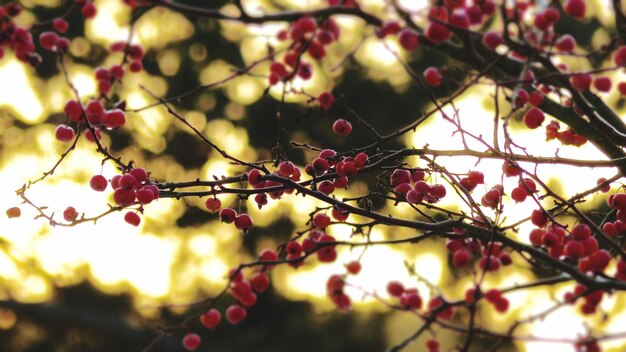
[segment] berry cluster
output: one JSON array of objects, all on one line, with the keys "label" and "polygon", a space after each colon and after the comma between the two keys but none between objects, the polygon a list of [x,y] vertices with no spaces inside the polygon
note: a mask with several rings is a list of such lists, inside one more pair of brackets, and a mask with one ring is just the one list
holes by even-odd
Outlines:
[{"label": "berry cluster", "polygon": [[423,301],[416,287],[407,289],[400,282],[396,281],[389,281],[386,288],[388,294],[393,297],[399,299],[400,305],[409,310],[416,310],[421,309],[423,305]]},{"label": "berry cluster", "polygon": [[[87,121],[96,133],[95,137],[90,129],[85,129],[85,137],[90,141],[95,141],[95,138],[100,139],[102,136],[101,128],[111,129],[118,128],[124,125],[126,121],[125,113],[121,110],[116,108],[106,110],[103,104],[100,100],[90,100],[87,105],[83,107],[80,103],[75,100],[69,100],[66,104],[64,109],[65,113],[71,122],[78,124],[79,128]],[[75,132],[73,128],[67,124],[61,124],[57,126],[56,133],[57,140],[64,142],[70,141],[74,138]]]},{"label": "berry cluster", "polygon": [[[159,198],[160,192],[157,186],[149,183],[148,174],[143,168],[135,168],[123,175],[115,175],[110,182],[113,189],[114,189],[113,198],[116,204],[123,207],[132,205],[138,203],[142,206],[150,203]],[[133,212],[129,212],[125,214],[125,221],[137,227],[140,222],[139,216]]]},{"label": "berry cluster", "polygon": [[22,11],[21,5],[17,2],[13,2],[0,7],[0,59],[5,55],[5,46],[11,49],[19,60],[27,63],[34,67],[38,66],[42,60],[41,56],[35,52],[35,46],[32,35],[28,29],[17,26],[14,20]]},{"label": "berry cluster", "polygon": [[558,139],[563,145],[569,145],[580,146],[584,145],[587,141],[587,139],[581,135],[576,133],[573,129],[568,127],[567,130],[559,131],[560,125],[558,121],[551,121],[546,127],[546,140]]},{"label": "berry cluster", "polygon": [[309,63],[304,61],[302,58],[305,53],[311,58],[318,61],[326,56],[326,47],[339,39],[340,33],[340,29],[336,22],[331,18],[327,18],[318,23],[317,19],[307,16],[299,19],[291,24],[288,30],[285,30],[278,33],[278,39],[282,41],[289,41],[289,50],[283,57],[281,61],[275,61],[270,65],[269,84],[274,85],[281,81],[286,82],[291,80],[296,76],[303,80],[307,80],[311,78],[313,73],[313,66]]},{"label": "berry cluster", "polygon": [[227,223],[233,223],[237,229],[241,230],[245,232],[254,225],[251,217],[247,214],[243,213],[241,214],[237,214],[237,211],[231,208],[225,208],[220,210],[219,215],[222,222]]},{"label": "berry cluster", "polygon": [[[446,196],[447,191],[444,185],[440,184],[436,184],[430,185],[424,181],[425,179],[425,172],[420,169],[413,170],[403,169],[395,169],[390,176],[390,185],[396,195],[398,200],[405,200],[411,204],[418,203],[425,201],[429,203],[436,203]],[[412,182],[414,186],[410,186]]]},{"label": "berry cluster", "polygon": [[469,264],[472,260],[474,255],[480,255],[480,259],[478,263],[480,268],[490,272],[494,272],[498,270],[503,266],[507,266],[513,263],[510,254],[503,251],[500,243],[491,243],[487,245],[483,244],[480,240],[470,239],[449,239],[446,243],[446,248],[452,255],[452,263],[457,267],[463,267]]},{"label": "berry cluster", "polygon": [[[245,279],[241,269],[234,269],[229,272],[229,293],[235,302],[230,305],[225,311],[226,320],[233,325],[237,325],[246,319],[247,315],[247,308],[253,307],[257,302],[257,295],[264,292],[269,288],[270,280],[266,272],[272,269],[273,265],[267,263],[261,270],[254,273],[249,279]],[[201,324],[208,329],[213,329],[217,327],[222,320],[222,314],[217,308],[210,308],[198,316]],[[201,345],[201,338],[198,334],[189,332],[184,336],[182,342],[184,347],[190,351],[196,350]],[[279,259],[278,255],[272,249],[266,249],[259,255],[259,260],[263,262],[277,262]]]},{"label": "berry cluster", "polygon": [[477,302],[477,300],[484,297],[487,301],[489,303],[493,305],[497,312],[504,313],[509,309],[510,303],[508,299],[504,297],[502,291],[494,288],[488,290],[481,295],[480,288],[469,288],[465,293],[465,301],[470,304]]},{"label": "berry cluster", "polygon": [[590,290],[583,285],[577,284],[575,287],[573,292],[566,292],[564,296],[565,301],[570,304],[574,304],[578,299],[582,297],[584,301],[581,307],[581,312],[586,315],[591,315],[595,313],[603,297],[603,290]]},{"label": "berry cluster", "polygon": [[338,310],[342,312],[346,312],[350,310],[351,305],[351,301],[349,296],[344,293],[344,289],[345,283],[344,278],[340,275],[331,275],[328,280],[326,286],[327,294],[332,301],[336,306]]}]

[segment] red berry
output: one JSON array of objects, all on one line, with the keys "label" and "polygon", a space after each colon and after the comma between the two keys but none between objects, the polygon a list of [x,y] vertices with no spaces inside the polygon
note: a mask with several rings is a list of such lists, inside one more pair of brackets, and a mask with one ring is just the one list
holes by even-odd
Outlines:
[{"label": "red berry", "polygon": [[286,248],[286,252],[291,255],[297,256],[301,255],[302,251],[302,247],[300,243],[294,240],[287,242]]},{"label": "red berry", "polygon": [[575,90],[582,92],[587,91],[588,91],[591,85],[592,79],[591,75],[589,74],[579,74],[575,75],[570,78],[570,82]]},{"label": "red berry", "polygon": [[16,218],[21,216],[21,209],[18,207],[11,207],[6,210],[6,214],[8,218]]},{"label": "red berry", "polygon": [[65,113],[71,120],[76,122],[80,122],[82,114],[82,110],[80,105],[77,101],[73,100],[69,100],[66,104],[64,108]]},{"label": "red berry", "polygon": [[123,67],[120,65],[113,65],[109,70],[109,74],[116,79],[118,79],[119,80],[123,78],[125,72]]},{"label": "red berry", "polygon": [[377,34],[379,38],[383,38],[389,35],[397,34],[401,29],[401,27],[399,23],[395,21],[390,21],[385,23],[384,23],[382,27],[377,31]]},{"label": "red berry", "polygon": [[107,111],[103,119],[103,125],[108,128],[118,128],[124,125],[125,123],[125,115],[123,111],[118,109],[112,109],[114,110]]},{"label": "red berry", "polygon": [[555,43],[555,46],[558,51],[565,52],[571,52],[575,49],[576,45],[576,43],[575,39],[571,35],[567,34],[566,35],[560,36]]},{"label": "red berry", "polygon": [[426,38],[435,44],[440,44],[446,41],[450,38],[451,34],[450,30],[444,25],[436,22],[429,23],[425,34]]},{"label": "red berry", "polygon": [[607,222],[603,224],[602,230],[610,237],[614,237],[618,235],[620,233],[619,232],[616,225],[615,224],[610,222]]},{"label": "red berry", "polygon": [[541,105],[544,99],[544,97],[541,93],[537,92],[532,92],[529,97],[529,103],[534,106],[537,106]]},{"label": "red berry", "polygon": [[266,273],[261,272],[257,272],[252,276],[250,280],[250,284],[253,290],[260,293],[260,292],[264,292],[269,286],[269,282],[270,282],[269,278]]},{"label": "red berry", "polygon": [[311,164],[314,170],[317,174],[322,174],[328,170],[330,166],[327,160],[322,158],[317,158],[313,160],[312,164]]},{"label": "red berry", "polygon": [[478,171],[470,171],[467,176],[468,181],[475,185],[482,184],[484,183],[484,175],[482,172]]},{"label": "red berry", "polygon": [[141,60],[144,56],[144,52],[143,48],[139,45],[131,45],[128,49],[128,54],[131,59],[137,60]]},{"label": "red berry", "polygon": [[[607,184],[600,189],[600,190],[602,193],[606,193],[610,191],[611,185],[610,187],[610,183],[607,183]],[[607,181],[606,178],[599,178],[597,181],[597,185],[599,186]]]},{"label": "red berry", "polygon": [[141,221],[140,217],[137,213],[133,212],[127,212],[124,217],[124,220],[129,224],[134,225],[132,226],[137,226],[139,225]]},{"label": "red berry", "polygon": [[60,37],[57,41],[57,49],[59,52],[66,53],[69,49],[70,44],[69,39],[62,37]]},{"label": "red berry", "polygon": [[91,100],[87,105],[85,109],[85,113],[89,122],[93,125],[99,125],[102,121],[105,115],[105,110],[103,105],[101,101],[97,100]]},{"label": "red berry", "polygon": [[314,17],[306,16],[308,17],[303,17],[298,20],[294,25],[299,30],[304,33],[314,32],[316,30],[317,26],[317,22]]},{"label": "red berry", "polygon": [[369,160],[368,155],[362,152],[355,156],[354,161],[355,166],[359,169],[363,168],[367,165]]},{"label": "red berry", "polygon": [[510,305],[509,300],[503,297],[499,298],[494,304],[496,311],[503,313],[507,311]]},{"label": "red berry", "polygon": [[338,119],[334,122],[333,127],[333,132],[338,135],[341,136],[346,136],[350,134],[352,130],[352,126],[350,122],[344,119]]},{"label": "red berry", "polygon": [[484,295],[485,298],[488,302],[493,303],[497,302],[498,300],[502,298],[502,292],[499,290],[495,288],[492,288],[485,292]]},{"label": "red berry", "polygon": [[453,264],[457,267],[462,267],[470,263],[472,256],[468,250],[464,249],[459,249],[454,253],[453,258]]},{"label": "red berry", "polygon": [[109,71],[102,67],[98,67],[95,71],[95,75],[96,79],[101,81],[104,80],[109,80],[111,77]]},{"label": "red berry", "polygon": [[346,188],[346,187],[348,184],[348,178],[345,176],[341,176],[343,177],[339,177],[333,180],[333,186],[335,186],[335,188]]},{"label": "red berry", "polygon": [[350,261],[350,262],[346,264],[346,268],[349,273],[353,275],[357,275],[360,271],[361,269],[361,265],[359,261]]},{"label": "red berry", "polygon": [[617,87],[619,92],[621,96],[626,96],[626,82],[620,82]]},{"label": "red berry", "polygon": [[90,183],[90,185],[92,189],[96,191],[101,192],[105,190],[108,184],[108,182],[104,176],[100,175],[95,175],[91,178]]},{"label": "red berry", "polygon": [[464,189],[469,192],[473,191],[476,186],[476,184],[466,177],[463,177],[459,182]]},{"label": "red berry", "polygon": [[400,297],[405,290],[403,285],[400,282],[396,281],[390,281],[387,285],[387,292],[392,296],[396,297]]},{"label": "red berry", "polygon": [[[318,260],[321,262],[326,263],[330,263],[335,261],[337,256],[337,254],[336,249],[332,246],[328,246],[321,248],[316,252]],[[330,241],[334,241],[335,240],[331,236],[327,236],[333,239]]]},{"label": "red berry", "polygon": [[411,309],[419,309],[421,308],[423,303],[421,298],[418,293],[413,290],[406,290],[400,297],[400,303],[405,306]]},{"label": "red berry", "polygon": [[225,314],[227,319],[230,323],[234,325],[239,323],[245,319],[247,315],[247,312],[245,308],[239,305],[235,304],[231,305],[227,309]]},{"label": "red berry", "polygon": [[419,43],[419,37],[417,32],[410,28],[406,28],[399,33],[399,40],[400,44],[404,50],[408,51],[412,51],[416,49]]},{"label": "red berry", "polygon": [[395,169],[391,175],[390,176],[390,183],[392,187],[396,187],[401,184],[406,183],[410,183],[411,181],[411,174],[409,170],[401,169]]},{"label": "red berry", "polygon": [[524,89],[520,88],[515,90],[513,95],[515,98],[515,106],[517,107],[521,107],[527,103],[529,98],[528,92]]},{"label": "red berry", "polygon": [[64,33],[68,31],[69,26],[68,22],[65,19],[61,18],[57,18],[53,20],[53,26],[56,31],[60,33]]},{"label": "red berry", "polygon": [[310,79],[312,77],[313,69],[311,65],[312,64],[305,63],[301,63],[298,69],[298,73],[297,74],[301,79],[306,80]]},{"label": "red berry", "polygon": [[611,258],[610,253],[606,250],[598,250],[590,256],[590,261],[593,268],[597,271],[602,271],[607,267],[610,262]]},{"label": "red berry", "polygon": [[295,166],[292,162],[288,161],[284,161],[279,164],[278,169],[278,174],[283,177],[290,177],[293,173],[295,169]]},{"label": "red berry", "polygon": [[505,161],[505,162],[502,167],[502,169],[505,174],[505,176],[509,177],[513,177],[518,176],[522,173],[522,171],[518,165],[513,162],[509,161]]},{"label": "red berry", "polygon": [[524,189],[519,187],[515,187],[511,192],[511,198],[517,202],[517,203],[522,202],[525,200],[528,195],[528,192]]},{"label": "red berry", "polygon": [[531,129],[534,129],[539,127],[544,122],[545,118],[545,116],[542,111],[537,108],[533,107],[527,111],[524,117],[524,122],[527,127]]},{"label": "red berry", "polygon": [[147,187],[143,187],[136,192],[136,197],[138,202],[142,204],[148,204],[152,202],[153,200],[158,198],[158,194],[156,196],[152,189],[146,186]]},{"label": "red berry", "polygon": [[626,66],[626,46],[620,46],[615,52],[614,57],[614,61],[617,67],[618,66]]},{"label": "red berry", "polygon": [[78,213],[74,207],[68,207],[64,210],[63,215],[64,219],[69,222],[73,221],[77,218],[79,214]]},{"label": "red berry", "polygon": [[461,10],[456,10],[451,13],[449,20],[449,24],[452,26],[464,29],[468,29],[470,25],[470,19],[467,14],[464,8]]},{"label": "red berry", "polygon": [[277,261],[279,258],[275,251],[271,249],[265,249],[260,253],[259,258],[259,260],[264,261]]},{"label": "red berry", "polygon": [[593,85],[594,83],[594,88],[600,92],[609,92],[611,88],[612,83],[610,77],[606,77],[602,76],[604,77],[599,77],[594,80]]},{"label": "red berry", "polygon": [[331,210],[332,217],[339,221],[344,221],[348,218],[350,213],[348,211],[336,206]]},{"label": "red berry", "polygon": [[93,2],[88,2],[82,7],[81,12],[83,16],[87,19],[91,19],[95,17],[97,12],[97,10]]},{"label": "red berry", "polygon": [[129,189],[133,188],[137,188],[139,186],[139,182],[137,180],[133,175],[129,173],[130,174],[122,175],[118,183],[120,187]]},{"label": "red berry", "polygon": [[56,43],[57,45],[58,36],[55,32],[47,31],[48,32],[43,32],[40,34],[39,41],[42,47],[45,49],[52,51],[56,50]]},{"label": "red berry", "polygon": [[575,240],[570,240],[572,241],[567,242],[564,247],[564,251],[565,255],[571,258],[575,259],[583,257],[585,253],[585,249],[583,244],[579,241]]},{"label": "red berry", "polygon": [[74,137],[75,132],[74,131],[72,127],[65,125],[60,125],[56,127],[55,135],[56,139],[63,142],[67,142],[71,141]]},{"label": "red berry", "polygon": [[332,182],[327,180],[324,180],[317,185],[318,190],[326,195],[327,195],[331,194],[334,190],[335,187],[334,186]]},{"label": "red berry", "polygon": [[344,312],[344,313],[349,311],[351,306],[351,304],[350,297],[343,293],[342,293],[335,295],[331,296],[332,301],[335,303],[339,311]]},{"label": "red berry", "polygon": [[512,264],[513,261],[512,258],[509,253],[501,253],[498,258],[503,266],[507,266],[511,264]]},{"label": "red berry", "polygon": [[309,46],[307,50],[307,52],[312,58],[317,60],[321,59],[326,56],[326,51],[323,45],[317,42],[313,41]]},{"label": "red berry", "polygon": [[430,67],[425,70],[423,74],[425,82],[429,85],[435,87],[440,85],[441,83],[441,76],[437,68],[434,67]]},{"label": "red berry", "polygon": [[466,11],[469,18],[470,22],[472,25],[476,25],[481,23],[483,18],[483,13],[480,6],[476,5],[472,6],[466,7]]},{"label": "red berry", "polygon": [[469,304],[473,303],[477,300],[476,299],[480,297],[479,293],[478,295],[476,289],[472,287],[472,288],[467,289],[465,293],[465,301]]},{"label": "red berry", "polygon": [[218,325],[221,320],[221,314],[217,309],[213,308],[211,308],[204,313],[200,315],[200,320],[203,326],[209,329],[213,329],[214,328]]},{"label": "red berry", "polygon": [[136,61],[132,61],[129,65],[129,68],[130,72],[136,73],[141,71],[143,68],[142,62],[139,60],[134,60]]},{"label": "red berry", "polygon": [[567,0],[567,1],[564,6],[564,12],[570,16],[571,16],[580,20],[584,18],[586,10],[586,6],[584,0]]},{"label": "red berry", "polygon": [[324,229],[330,225],[331,221],[330,217],[328,215],[321,213],[317,213],[313,218],[313,225],[318,228],[320,229]]},{"label": "red berry", "polygon": [[546,213],[542,210],[537,210],[537,209],[532,211],[531,216],[531,221],[535,226],[542,227],[546,225],[548,220],[548,217]]},{"label": "red berry", "polygon": [[140,167],[136,167],[129,171],[129,175],[131,175],[135,178],[137,182],[142,183],[146,182],[148,179],[148,175],[146,170]]},{"label": "red berry", "polygon": [[135,191],[131,189],[123,188],[117,188],[114,193],[113,196],[115,203],[121,206],[125,206],[134,204],[136,195]]},{"label": "red berry", "polygon": [[430,350],[439,350],[440,345],[438,341],[434,339],[427,339],[425,343],[426,347]]},{"label": "red berry", "polygon": [[[234,221],[236,228],[237,228],[244,231],[244,232],[248,230],[252,225],[252,221],[251,217],[247,214],[242,214],[238,216],[237,216]],[[221,211],[220,214],[221,216]]]},{"label": "red berry", "polygon": [[214,213],[215,212],[220,209],[221,205],[221,201],[217,198],[208,198],[205,202],[205,207],[206,205],[207,209]]},{"label": "red berry", "polygon": [[[446,303],[441,296],[437,296],[432,299],[431,300],[428,305],[428,309],[432,311]],[[454,311],[453,307],[448,307],[439,313],[437,316],[440,319],[449,320],[453,317]]]},{"label": "red berry", "polygon": [[500,45],[504,43],[504,41],[500,33],[498,32],[492,31],[488,31],[483,35],[482,42],[484,46],[488,48],[493,50]]},{"label": "red berry", "polygon": [[332,93],[330,92],[323,92],[318,98],[319,103],[321,108],[325,111],[328,111],[332,106],[334,102],[334,97]]},{"label": "red berry", "polygon": [[589,237],[582,241],[585,248],[585,255],[591,255],[597,252],[599,247],[599,245],[597,239],[593,237]]},{"label": "red berry", "polygon": [[488,256],[490,257],[483,257],[479,260],[478,264],[480,268],[484,270],[488,270],[490,272],[494,272],[500,269],[501,263],[499,259],[493,256]]},{"label": "red berry", "polygon": [[497,189],[492,189],[489,191],[482,197],[481,202],[483,205],[491,208],[495,208],[495,207],[499,202],[500,204],[501,196],[501,192]]},{"label": "red berry", "polygon": [[547,21],[553,23],[559,20],[560,18],[560,14],[558,10],[556,8],[552,7],[548,7],[543,13]]},{"label": "red berry", "polygon": [[429,194],[430,195],[436,199],[439,199],[444,198],[447,192],[445,186],[441,184],[435,184],[430,187]]},{"label": "red berry", "polygon": [[184,348],[188,350],[189,351],[193,351],[197,349],[201,343],[201,339],[199,335],[194,333],[187,333],[182,340]]},{"label": "red berry", "polygon": [[591,235],[591,230],[589,226],[585,224],[576,224],[572,230],[572,234],[576,239],[580,240],[584,240],[590,237]]},{"label": "red berry", "polygon": [[236,211],[230,208],[225,208],[221,210],[219,214],[221,221],[226,223],[230,223],[234,222],[237,215]]}]

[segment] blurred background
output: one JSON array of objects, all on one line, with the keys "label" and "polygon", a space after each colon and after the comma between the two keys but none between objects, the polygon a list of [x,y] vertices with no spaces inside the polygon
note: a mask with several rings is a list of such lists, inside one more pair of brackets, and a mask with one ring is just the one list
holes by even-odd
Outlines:
[{"label": "blurred background", "polygon": [[[15,195],[15,190],[49,170],[68,146],[54,139],[55,126],[66,121],[62,106],[72,97],[53,54],[40,50],[44,63],[35,69],[21,64],[9,52],[0,62],[0,209],[19,206],[23,215],[15,220],[0,216],[0,351],[140,351],[158,336],[157,327],[173,325],[184,319],[189,303],[217,294],[224,288],[229,268],[254,259],[263,248],[275,248],[306,227],[304,218],[322,203],[289,194],[259,210],[251,200],[243,203],[256,225],[246,236],[207,211],[203,199],[162,199],[147,206],[139,228],[124,223],[122,213],[113,213],[92,224],[53,228]],[[450,268],[442,238],[413,245],[340,249],[336,263],[320,265],[314,260],[299,268],[277,267],[271,274],[271,287],[248,312],[248,318],[237,327],[224,323],[210,332],[194,321],[190,327],[204,338],[199,351],[381,351],[417,330],[421,323],[412,313],[391,311],[370,294],[389,300],[384,288],[389,280],[399,280],[409,287],[417,287],[425,300],[440,294],[459,300],[473,281],[466,271]],[[411,80],[391,52],[395,51],[418,72],[429,66],[443,67],[444,83],[433,92],[442,98],[459,87],[469,72],[462,63],[430,51],[402,52],[395,38],[380,40],[360,20],[340,16],[341,36],[326,58],[315,63],[311,81],[295,80],[282,111],[285,139],[343,151],[376,141],[370,132],[353,120],[353,134],[337,139],[331,128],[334,119],[348,116],[350,107],[382,134],[391,133],[413,121],[429,108],[427,97]],[[246,25],[186,17],[159,7],[144,13],[135,25],[132,41],[147,50],[142,73],[129,73],[113,89],[113,97],[135,110],[155,102],[139,85],[162,97],[171,97],[222,79],[267,55],[269,47],[280,49],[284,44],[275,37],[287,24]],[[269,63],[263,63],[249,74],[175,104],[176,111],[232,156],[251,161],[271,159],[277,136],[276,114],[282,87],[266,90]],[[127,125],[104,135],[103,142],[113,153],[146,169],[157,181],[184,181],[242,174],[246,169],[229,164],[160,106],[127,115]],[[107,46],[129,37],[130,9],[119,0],[97,0],[98,16],[84,23],[77,12],[69,16],[71,47],[66,63],[72,81],[84,98],[97,96],[93,69],[120,63],[122,54],[110,54]],[[27,190],[28,198],[59,220],[68,205],[91,217],[107,210],[113,192],[95,192],[87,185],[92,175],[101,173],[108,179],[119,172],[111,162],[102,164],[93,144],[83,139],[54,174]],[[585,336],[588,331],[617,332],[626,322],[623,294],[603,299],[602,313],[582,319],[576,306],[561,308],[544,320],[517,330],[522,335],[561,337]],[[505,314],[495,314],[492,307],[479,305],[479,319],[486,327],[503,332],[518,318],[544,310],[573,287],[572,283],[510,293],[511,309]],[[478,84],[459,97],[456,106],[466,129],[491,140],[495,89],[488,84]],[[545,166],[537,169],[551,189],[566,197],[593,186],[599,177],[611,177],[615,170]],[[463,148],[452,127],[434,116],[416,131],[385,144],[383,148],[425,147],[444,149]],[[515,139],[532,154],[552,156],[559,147],[559,156],[593,159],[605,159],[593,146],[563,147],[554,141],[547,143],[541,130],[527,131],[518,117],[511,128]],[[610,41],[610,6],[588,6],[588,18],[583,25],[562,21],[563,31],[570,31],[584,50],[596,49]],[[325,282],[330,275],[345,272],[344,263],[361,258],[363,272],[348,279],[354,309],[348,314],[339,313],[326,295]],[[26,1],[17,22],[25,26],[62,15],[72,4],[56,0]],[[484,171],[488,186],[501,182],[500,162],[457,157],[437,159],[453,172]],[[532,270],[517,256],[517,263],[489,277],[485,286],[504,287],[555,274]],[[317,8],[321,1],[257,1],[243,1],[253,15],[288,8]],[[567,343],[506,343],[502,351],[572,351]],[[377,188],[376,174],[356,177],[348,190],[335,192],[338,197],[360,195]],[[380,213],[415,219],[421,216],[410,208],[379,200],[373,204]],[[151,351],[182,351],[183,330],[159,340]],[[372,240],[407,237],[415,234],[407,229],[376,227],[369,235]],[[525,218],[534,206],[506,201],[507,223]],[[331,90],[338,101],[330,111],[322,112],[306,95],[315,96]],[[316,153],[287,146],[285,152],[297,165],[304,166]],[[464,339],[437,327],[433,331],[445,351]],[[606,198],[595,197],[580,207],[600,220]],[[363,239],[348,225],[338,225],[329,230],[337,239]],[[384,1],[361,1],[362,8],[389,19]],[[571,66],[585,69],[605,63],[563,58]],[[441,205],[451,210],[466,210],[453,194]],[[622,114],[625,107],[614,92],[603,97]],[[527,242],[530,226],[523,224],[511,235]],[[416,11],[427,6],[425,2],[405,0],[400,5]],[[230,13],[234,6],[225,1],[212,1],[210,6]],[[482,352],[496,340],[478,339],[473,350]],[[240,206],[234,196],[220,196],[223,206]],[[615,340],[602,346],[621,352],[626,344]],[[428,333],[405,350],[419,352]],[[417,158],[405,159],[413,167],[426,166]],[[231,303],[227,296],[217,304],[222,311]],[[457,313],[455,322],[467,321],[467,313]],[[351,221],[365,221],[352,215]]]}]

